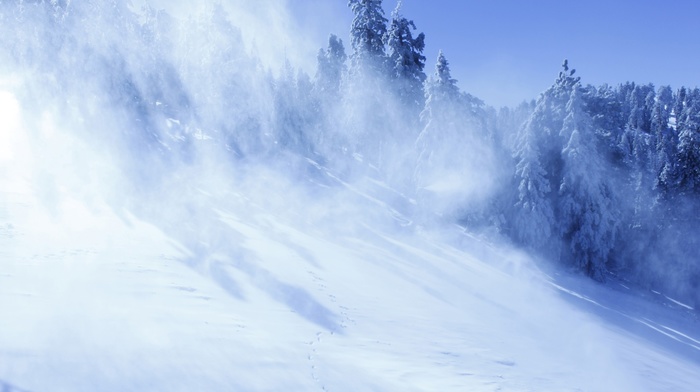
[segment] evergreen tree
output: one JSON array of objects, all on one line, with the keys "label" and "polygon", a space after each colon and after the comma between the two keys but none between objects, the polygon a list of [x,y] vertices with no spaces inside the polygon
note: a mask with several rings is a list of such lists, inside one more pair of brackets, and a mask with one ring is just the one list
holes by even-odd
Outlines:
[{"label": "evergreen tree", "polygon": [[353,52],[350,57],[350,64],[348,74],[343,85],[343,98],[346,109],[341,114],[344,118],[343,137],[347,138],[348,145],[345,151],[351,151],[364,157],[365,161],[376,167],[385,168],[392,160],[392,152],[395,148],[395,135],[399,134],[401,126],[400,113],[392,96],[388,82],[388,64],[385,52],[385,39],[387,32],[387,20],[384,15],[380,0],[349,0],[348,4],[354,15],[350,32]]},{"label": "evergreen tree", "polygon": [[595,133],[592,120],[585,110],[580,87],[576,86],[566,107],[567,113],[561,133],[567,142],[562,152],[563,167],[562,180],[559,190],[558,220],[562,237],[569,246],[569,253],[573,263],[596,280],[603,280],[609,254],[614,245],[619,217],[614,205],[610,186],[606,181],[605,169],[595,143]]},{"label": "evergreen tree", "polygon": [[385,44],[384,40],[387,33],[387,24],[388,20],[384,17],[384,12],[381,4],[383,0],[349,0],[348,5],[351,9],[354,15],[350,32],[353,51],[351,58],[351,71],[355,73],[362,71],[372,71],[377,72],[383,70],[385,59]]},{"label": "evergreen tree", "polygon": [[631,99],[633,95],[633,92],[636,86],[635,82],[625,82],[627,83],[620,84],[616,90],[617,94],[617,101],[621,103],[620,111],[620,115],[624,118],[625,122],[625,126],[629,123],[629,119],[632,111],[631,104]]},{"label": "evergreen tree", "polygon": [[654,87],[651,85],[636,85],[629,93],[627,99],[630,112],[629,117],[628,128],[644,132],[650,132],[651,113],[655,99]]},{"label": "evergreen tree", "polygon": [[599,147],[599,151],[605,156],[607,161],[614,165],[621,165],[624,155],[620,147],[627,121],[627,119],[623,118],[621,108],[622,104],[618,99],[617,91],[608,85],[603,85],[597,88],[591,86],[587,86],[584,96],[587,110],[592,118],[598,139]]},{"label": "evergreen tree", "polygon": [[315,79],[315,89],[324,101],[331,99],[337,98],[340,92],[340,88],[342,77],[346,70],[345,62],[347,58],[342,40],[333,34],[331,34],[328,41],[328,47],[326,50],[320,49],[317,58],[317,71]]},{"label": "evergreen tree", "polygon": [[299,142],[299,123],[298,114],[295,107],[294,90],[295,85],[294,70],[288,60],[286,60],[280,76],[274,83],[274,120],[273,129],[276,133],[275,143],[284,148],[294,148]]},{"label": "evergreen tree", "polygon": [[302,72],[296,74],[290,63],[286,60],[280,76],[274,82],[273,107],[272,129],[274,133],[276,148],[282,150],[288,150],[300,153],[305,153],[311,151],[313,147],[308,139],[312,121],[310,108],[315,102],[310,99],[311,85],[308,75]]},{"label": "evergreen tree", "polygon": [[643,130],[643,124],[644,100],[642,96],[643,94],[641,90],[639,84],[629,93],[628,100],[630,109],[630,113],[628,121],[628,129],[633,130]]},{"label": "evergreen tree", "polygon": [[[629,181],[632,189],[640,196],[652,189],[656,178],[655,167],[656,135],[651,131],[652,114],[655,101],[655,93],[652,85],[636,85],[630,92],[628,96],[628,105],[630,112],[627,125],[620,142],[620,149],[623,153],[625,163],[630,173]],[[649,201],[638,197],[635,206],[637,212],[648,207]]]},{"label": "evergreen tree", "polygon": [[563,71],[560,72],[556,81],[552,89],[552,94],[558,98],[563,99],[567,98],[567,103],[570,95],[575,86],[580,82],[580,77],[576,77],[572,76],[576,73],[576,69],[569,69],[568,60],[565,59],[562,65]]},{"label": "evergreen tree", "polygon": [[451,111],[456,109],[455,105],[459,98],[460,93],[456,80],[452,78],[449,63],[443,53],[440,50],[436,63],[434,75],[426,81],[425,88],[426,104],[421,116],[425,124],[433,118],[444,117],[448,117],[453,114]]},{"label": "evergreen tree", "polygon": [[531,115],[520,130],[517,148],[514,155],[516,162],[515,178],[518,188],[514,205],[512,234],[520,243],[534,250],[550,255],[555,254],[558,246],[557,241],[552,241],[551,233],[556,233],[555,220],[555,207],[558,193],[552,191],[560,183],[562,163],[561,159],[562,143],[560,134],[566,114],[566,105],[570,98],[572,89],[580,79],[573,76],[576,70],[569,70],[568,61],[564,60],[563,69],[552,86],[541,94]]},{"label": "evergreen tree", "polygon": [[677,125],[679,138],[677,159],[676,163],[677,171],[677,187],[679,192],[684,195],[693,195],[700,194],[700,90],[696,88],[688,93]]},{"label": "evergreen tree", "polygon": [[666,192],[671,184],[674,170],[673,159],[676,154],[676,150],[678,142],[676,134],[669,126],[671,119],[673,104],[673,94],[670,86],[663,86],[658,89],[657,98],[652,111],[651,130],[655,137],[656,144],[655,149],[655,158],[654,167],[656,177],[654,187],[663,194]]},{"label": "evergreen tree", "polygon": [[653,109],[655,105],[656,99],[656,94],[654,88],[654,86],[650,84],[644,100],[643,125],[643,128],[646,132],[654,134],[651,131],[651,125],[653,113]]},{"label": "evergreen tree", "polygon": [[674,123],[677,131],[678,131],[679,125],[681,118],[686,102],[687,91],[685,87],[681,87],[678,91],[675,96],[675,100],[673,108],[673,113]]},{"label": "evergreen tree", "polygon": [[455,201],[467,199],[468,195],[475,192],[474,183],[479,182],[485,185],[494,179],[484,177],[483,167],[494,167],[494,153],[488,144],[489,132],[484,132],[486,117],[482,102],[469,95],[460,92],[456,80],[452,78],[448,61],[442,52],[439,52],[434,74],[426,81],[425,87],[426,101],[424,109],[421,113],[421,121],[424,126],[415,143],[417,158],[413,180],[419,191],[418,197],[420,201],[430,205],[442,215],[456,213],[459,208],[460,219],[483,220],[485,216],[485,206],[478,204],[482,201],[476,201],[469,205],[463,204],[456,208]]},{"label": "evergreen tree", "polygon": [[423,86],[427,76],[423,72],[426,57],[422,54],[425,46],[425,36],[422,32],[414,39],[412,30],[416,29],[414,22],[406,19],[400,13],[401,1],[399,1],[396,8],[393,12],[391,22],[387,34],[386,40],[389,50],[389,62],[392,80],[400,100],[411,107],[416,108],[422,108],[424,104],[424,97]]},{"label": "evergreen tree", "polygon": [[546,171],[542,165],[542,159],[538,146],[538,138],[536,134],[539,128],[537,124],[537,116],[533,115],[524,126],[519,138],[518,149],[515,157],[517,161],[515,176],[518,182],[517,195],[512,232],[516,240],[527,247],[539,251],[545,251],[552,246],[552,231],[555,220],[551,197],[552,188]]},{"label": "evergreen tree", "polygon": [[424,186],[433,179],[435,172],[445,168],[446,160],[451,158],[451,147],[465,148],[459,143],[462,139],[460,133],[463,129],[459,120],[460,112],[459,100],[460,94],[456,79],[452,79],[448,61],[440,50],[438,56],[434,75],[427,80],[425,86],[426,104],[420,116],[424,127],[417,139],[416,144],[418,155],[418,160],[414,178],[419,186]]}]

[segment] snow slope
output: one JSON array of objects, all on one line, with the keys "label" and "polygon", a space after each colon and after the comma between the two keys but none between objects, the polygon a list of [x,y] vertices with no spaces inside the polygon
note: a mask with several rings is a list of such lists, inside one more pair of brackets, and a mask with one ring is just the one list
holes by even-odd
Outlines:
[{"label": "snow slope", "polygon": [[[337,189],[312,203],[287,205],[294,195],[270,193],[265,197],[247,185],[227,189],[189,178],[177,199],[143,200],[118,205],[65,188],[59,176],[50,199],[35,172],[21,170],[21,157],[5,154],[0,167],[0,382],[1,391],[260,390],[434,391],[461,390],[496,391],[695,391],[700,384],[700,331],[696,312],[663,296],[628,288],[623,282],[603,286],[561,273],[540,271],[525,255],[502,246],[493,246],[454,227],[440,230],[416,228],[380,194],[389,188],[373,179],[374,187],[359,187],[341,182],[317,163],[314,167]],[[2,125],[17,146],[23,132],[16,122]],[[273,174],[256,178],[262,188],[276,182]]]}]

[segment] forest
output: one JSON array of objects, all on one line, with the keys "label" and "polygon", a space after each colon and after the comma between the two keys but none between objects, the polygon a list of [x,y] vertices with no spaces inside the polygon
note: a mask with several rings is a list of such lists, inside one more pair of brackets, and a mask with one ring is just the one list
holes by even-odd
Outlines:
[{"label": "forest", "polygon": [[[382,180],[397,193],[393,207],[412,217],[408,228],[454,224],[495,241],[507,240],[538,257],[601,282],[612,279],[666,292],[700,306],[700,254],[698,209],[700,205],[700,88],[634,83],[593,86],[565,60],[552,66],[552,84],[538,96],[515,107],[492,108],[460,87],[451,74],[448,53],[424,53],[426,36],[399,8],[386,13],[380,0],[349,0],[348,7],[354,17],[346,39],[332,33],[318,52],[315,71],[304,71],[287,62],[274,68],[262,64],[252,48],[247,48],[235,19],[220,4],[182,21],[149,6],[137,11],[124,2],[113,0],[79,2],[44,0],[0,3],[7,34],[0,37],[2,71],[21,75],[31,86],[20,99],[39,107],[51,107],[99,152],[114,155],[135,189],[158,189],[161,173],[214,156],[219,164],[237,168],[265,165],[302,184],[316,181],[310,167],[322,164],[348,183],[368,176]],[[426,67],[427,57],[436,58],[434,69]],[[106,116],[98,107],[114,108]]]}]

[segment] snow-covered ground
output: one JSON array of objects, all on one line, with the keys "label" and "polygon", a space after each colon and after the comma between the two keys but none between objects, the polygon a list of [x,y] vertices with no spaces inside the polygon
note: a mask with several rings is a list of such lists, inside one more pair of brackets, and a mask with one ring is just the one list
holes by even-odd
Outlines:
[{"label": "snow-covered ground", "polygon": [[456,227],[439,231],[406,226],[410,221],[376,195],[336,180],[337,200],[285,211],[285,197],[271,195],[267,204],[246,188],[222,190],[191,185],[189,193],[156,209],[156,204],[116,206],[54,183],[50,204],[35,173],[24,169],[26,157],[10,153],[25,144],[11,99],[6,97],[2,141],[14,145],[0,159],[0,391],[224,391],[241,390],[450,391],[696,391],[700,385],[700,330],[696,311],[661,294],[647,293],[613,281],[604,286],[548,268],[546,274],[521,252],[483,242]]}]

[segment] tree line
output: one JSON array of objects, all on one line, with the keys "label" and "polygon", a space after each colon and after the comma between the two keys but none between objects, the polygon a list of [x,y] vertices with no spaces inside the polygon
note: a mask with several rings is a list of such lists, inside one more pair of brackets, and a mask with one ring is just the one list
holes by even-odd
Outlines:
[{"label": "tree line", "polygon": [[[234,165],[247,160],[304,157],[351,177],[353,171],[368,170],[416,202],[415,217],[463,224],[474,230],[487,228],[538,255],[553,260],[601,281],[613,276],[671,292],[700,305],[700,258],[697,214],[700,196],[700,89],[627,83],[614,86],[585,84],[565,60],[552,85],[535,98],[514,108],[493,108],[458,87],[445,54],[439,51],[434,69],[426,74],[425,34],[419,33],[416,24],[402,14],[400,2],[388,17],[380,0],[349,0],[348,6],[353,15],[347,49],[342,38],[332,34],[318,53],[316,70],[312,76],[286,62],[275,75],[245,45],[241,33],[220,5],[182,22],[148,6],[138,13],[116,0],[94,0],[83,3],[43,1],[0,4],[7,33],[1,38],[3,67],[30,69],[45,90],[75,97],[63,109],[88,113],[95,104],[123,108],[122,117],[106,119],[130,130],[108,140],[130,146],[136,161],[152,155],[192,159],[198,145],[222,146]],[[85,117],[91,133],[100,134],[105,118]],[[131,164],[130,170],[141,171],[143,165]]]}]

